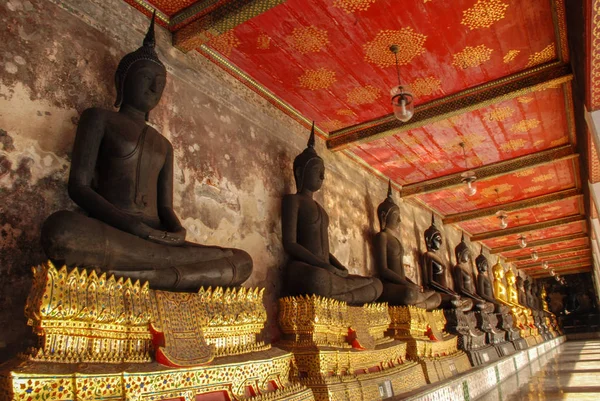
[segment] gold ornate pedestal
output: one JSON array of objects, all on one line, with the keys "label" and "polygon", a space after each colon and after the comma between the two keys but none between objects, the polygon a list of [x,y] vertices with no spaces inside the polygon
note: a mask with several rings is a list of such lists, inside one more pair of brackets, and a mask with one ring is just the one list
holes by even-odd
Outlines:
[{"label": "gold ornate pedestal", "polygon": [[178,293],[150,290],[149,285],[77,269],[56,268],[49,262],[34,269],[34,280],[25,312],[40,340],[39,348],[20,358],[0,367],[0,400],[205,400],[298,400],[314,400],[311,390],[290,380],[294,364],[293,355],[259,341],[258,336],[264,327],[266,315],[262,302],[262,291],[255,289],[224,290],[220,288],[202,289],[197,293]]},{"label": "gold ornate pedestal", "polygon": [[468,356],[462,351],[457,349],[457,337],[444,332],[446,321],[442,310],[428,311],[424,309],[411,306],[389,306],[389,312],[391,320],[387,334],[397,339],[407,343],[407,358],[419,362],[423,367],[428,382],[433,383],[451,377],[457,373],[461,373],[471,368]]},{"label": "gold ornate pedestal", "polygon": [[410,391],[426,384],[422,368],[418,363],[406,361],[406,343],[392,339],[384,334],[390,322],[386,303],[369,304],[362,307],[353,307],[341,302],[314,296],[306,297],[299,296],[280,299],[279,323],[283,333],[283,339],[277,345],[292,352],[295,358],[296,373],[301,383],[306,385],[312,389],[316,400],[378,400]]}]

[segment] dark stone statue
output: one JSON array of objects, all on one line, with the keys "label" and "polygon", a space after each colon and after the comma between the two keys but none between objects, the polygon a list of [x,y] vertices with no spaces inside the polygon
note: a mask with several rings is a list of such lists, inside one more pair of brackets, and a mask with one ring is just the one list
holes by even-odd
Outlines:
[{"label": "dark stone statue", "polygon": [[154,18],[141,48],[122,57],[115,75],[118,112],[94,108],[84,110],[79,123],[74,146],[68,186],[69,195],[88,215],[66,211],[60,211],[50,216],[43,225],[42,244],[48,257],[57,263],[95,268],[132,279],[147,280],[152,288],[174,290],[193,291],[202,286],[235,286],[244,282],[252,273],[252,258],[242,250],[199,245],[185,241],[186,233],[173,209],[173,148],[169,141],[146,123],[148,114],[159,103],[166,81],[166,70],[155,52]]},{"label": "dark stone statue", "polygon": [[525,288],[525,282],[521,276],[517,274],[516,280],[516,284],[518,296],[518,300],[519,304],[527,308],[529,308],[529,302]]},{"label": "dark stone statue", "polygon": [[391,182],[389,182],[387,198],[378,206],[377,213],[380,225],[380,231],[374,238],[376,264],[380,278],[383,283],[383,293],[379,301],[387,302],[391,305],[412,305],[429,310],[437,308],[441,302],[441,296],[433,290],[425,290],[405,277],[403,262],[404,248],[398,238],[397,230],[400,226],[400,210],[393,200]]},{"label": "dark stone statue", "polygon": [[497,301],[494,295],[494,289],[487,272],[489,267],[489,263],[487,259],[483,254],[483,246],[475,261],[478,272],[477,279],[477,294],[486,301],[494,305],[494,311],[497,313],[508,313],[508,308],[501,303]]},{"label": "dark stone statue", "polygon": [[329,218],[322,206],[313,199],[314,193],[320,189],[325,177],[325,170],[322,158],[317,155],[315,148],[314,123],[307,148],[294,159],[293,168],[297,189],[297,193],[285,195],[282,202],[282,221],[283,245],[290,258],[285,274],[288,292],[292,295],[312,294],[335,299],[352,304],[362,304],[375,301],[381,295],[382,289],[381,281],[377,279],[348,274],[348,270],[330,253],[328,234]]},{"label": "dark stone statue", "polygon": [[432,221],[431,225],[425,232],[425,240],[427,251],[423,256],[422,270],[422,281],[426,288],[437,292],[441,296],[442,302],[441,306],[444,308],[456,308],[465,311],[471,310],[473,306],[473,302],[469,298],[463,299],[457,292],[453,290],[452,282],[446,267],[441,259],[436,252],[441,248],[442,242],[442,238],[441,233],[435,225],[434,217],[432,214]]},{"label": "dark stone statue", "polygon": [[537,311],[541,309],[539,306],[537,297],[534,294],[534,287],[532,286],[532,282],[528,279],[527,278],[524,282],[524,289],[526,294],[527,304],[529,308],[535,311]]},{"label": "dark stone statue", "polygon": [[459,243],[455,248],[455,255],[457,263],[453,268],[454,289],[463,296],[472,300],[478,310],[483,310],[487,312],[493,311],[493,304],[487,302],[481,297],[477,293],[473,280],[470,263],[471,259],[471,252],[465,241],[464,232]]}]

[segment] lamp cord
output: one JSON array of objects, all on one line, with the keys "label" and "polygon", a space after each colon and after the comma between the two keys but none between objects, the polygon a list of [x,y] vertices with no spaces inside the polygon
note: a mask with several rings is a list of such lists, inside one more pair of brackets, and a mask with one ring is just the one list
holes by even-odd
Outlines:
[{"label": "lamp cord", "polygon": [[397,73],[398,81],[398,85],[401,86],[401,82],[400,75],[398,59],[397,52],[394,53],[395,57],[395,60]]}]

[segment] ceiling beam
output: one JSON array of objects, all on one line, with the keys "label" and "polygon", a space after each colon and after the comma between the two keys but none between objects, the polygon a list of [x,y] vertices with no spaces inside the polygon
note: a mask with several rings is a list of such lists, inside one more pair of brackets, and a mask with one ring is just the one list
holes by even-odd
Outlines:
[{"label": "ceiling beam", "polygon": [[566,190],[552,193],[536,197],[524,199],[519,201],[501,204],[492,207],[484,208],[466,212],[449,215],[442,219],[444,224],[451,224],[488,217],[493,216],[499,211],[513,212],[540,206],[559,201],[575,198],[581,198],[583,196],[577,188],[574,188]]},{"label": "ceiling beam", "polygon": [[[255,17],[286,1],[284,0],[232,0],[224,1],[204,0],[196,3],[174,16],[169,23],[175,25],[197,18],[174,32],[173,37],[173,46],[186,53],[201,46],[216,37],[229,31]],[[207,6],[211,10],[206,12]],[[198,14],[202,16],[196,18]],[[219,3],[218,5],[212,3]]]},{"label": "ceiling beam", "polygon": [[[549,245],[557,243],[569,241],[588,237],[586,233],[578,233],[564,236],[551,238],[536,241],[528,242],[528,248],[535,248],[540,246]],[[508,246],[495,248],[490,250],[490,254],[498,254],[523,249],[517,244]]]},{"label": "ceiling beam", "polygon": [[[586,272],[591,271],[592,263],[584,263],[580,264],[575,264],[564,269],[559,270],[555,270],[555,273],[562,276],[570,274],[574,274]],[[538,278],[551,277],[550,273],[546,270],[541,271],[529,274],[528,275],[533,278]]]},{"label": "ceiling beam", "polygon": [[[538,254],[539,259],[541,263],[545,257],[560,255],[569,252],[575,252],[585,250],[590,250],[589,246],[585,245],[585,246],[572,247],[567,249],[555,250],[539,253]],[[511,258],[506,258],[507,263],[513,262],[517,262],[527,260],[532,257],[529,255],[520,256]]]},{"label": "ceiling beam", "polygon": [[[471,169],[475,174],[479,180],[503,175],[549,164],[561,160],[575,159],[579,155],[575,153],[571,144],[565,145],[508,160]],[[412,184],[402,186],[402,197],[405,198],[450,188],[456,186],[463,185],[462,181],[461,173],[456,173]]]},{"label": "ceiling beam", "polygon": [[393,114],[388,115],[350,127],[332,132],[327,140],[327,147],[333,151],[339,151],[349,146],[370,141],[421,127],[425,125],[465,113],[503,101],[521,96],[525,94],[570,81],[572,77],[570,66],[559,61],[549,63],[536,67],[476,86],[445,97],[427,102],[415,107],[415,113],[409,122],[403,123],[395,119]]},{"label": "ceiling beam", "polygon": [[504,229],[473,235],[470,239],[473,242],[486,240],[525,233],[553,227],[561,226],[563,225],[586,220],[586,216],[580,215],[576,215],[572,216],[557,219],[525,225]]},{"label": "ceiling beam", "polygon": [[[550,267],[553,268],[552,263],[560,262],[561,263],[572,262],[581,260],[583,258],[590,257],[587,255],[578,255],[580,256],[576,256],[568,258],[557,260],[548,261]],[[542,262],[543,261],[539,260],[535,262],[530,264],[524,265],[518,265],[515,267],[519,270],[524,270],[534,268],[541,267]]]}]

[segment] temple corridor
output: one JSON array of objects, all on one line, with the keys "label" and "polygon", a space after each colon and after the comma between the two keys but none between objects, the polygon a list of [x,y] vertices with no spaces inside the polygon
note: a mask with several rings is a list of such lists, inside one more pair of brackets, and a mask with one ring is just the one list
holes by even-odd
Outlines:
[{"label": "temple corridor", "polygon": [[475,400],[482,401],[557,400],[600,400],[600,339],[591,341],[570,341],[563,344],[536,359],[488,393]]}]

